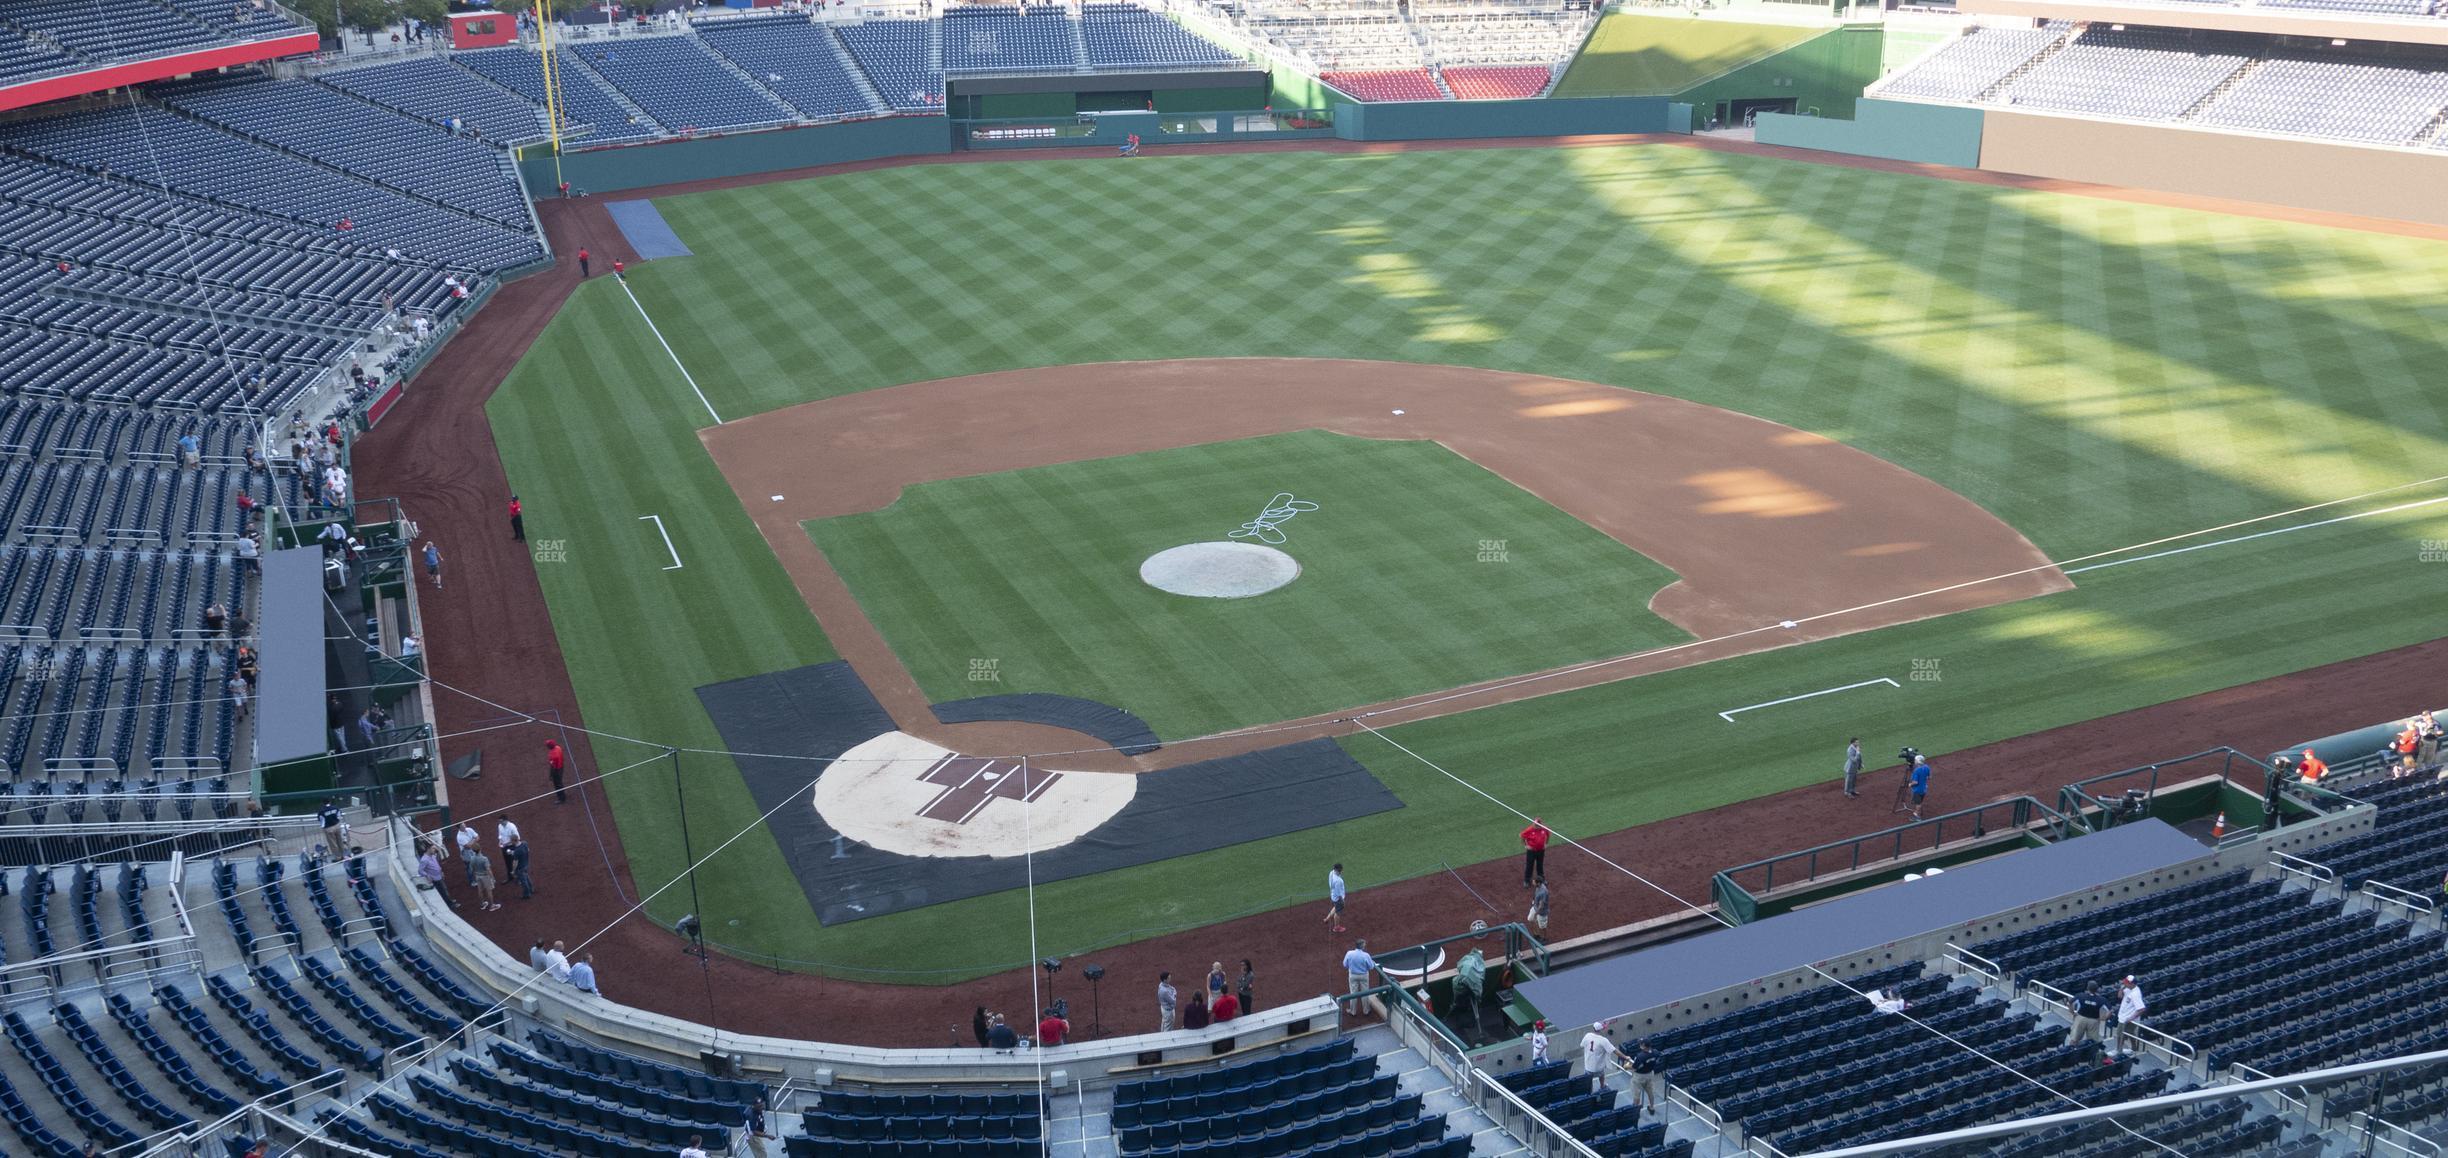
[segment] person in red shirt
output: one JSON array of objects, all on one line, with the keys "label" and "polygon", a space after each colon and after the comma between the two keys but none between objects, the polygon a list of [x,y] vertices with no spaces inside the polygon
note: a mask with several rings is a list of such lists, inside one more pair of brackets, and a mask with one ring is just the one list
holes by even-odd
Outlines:
[{"label": "person in red shirt", "polygon": [[1065,1044],[1070,1027],[1069,1022],[1049,1008],[1038,1028],[1038,1044],[1040,1048],[1058,1046]]},{"label": "person in red shirt", "polygon": [[2319,759],[2311,747],[2303,750],[2301,762],[2297,772],[2304,783],[2317,783],[2328,769],[2327,764]]},{"label": "person in red shirt", "polygon": [[2416,756],[2420,735],[2416,720],[2408,719],[2397,737],[2394,746],[2399,758],[2399,768],[2392,774],[2392,778],[2401,778],[2412,773],[2416,765]]},{"label": "person in red shirt", "polygon": [[617,278],[625,281],[625,261],[616,258],[613,264],[613,270]]},{"label": "person in red shirt", "polygon": [[1240,1013],[1240,1007],[1238,1001],[1232,993],[1228,991],[1223,993],[1214,1000],[1210,1011],[1211,1023],[1222,1024],[1230,1021]]},{"label": "person in red shirt", "polygon": [[582,271],[582,278],[591,277],[591,272],[589,265],[590,253],[583,246],[576,255]]},{"label": "person in red shirt", "polygon": [[566,764],[566,753],[556,740],[548,740],[545,746],[547,758],[549,777],[555,793],[556,803],[566,804],[566,794],[563,788],[563,782]]},{"label": "person in red shirt", "polygon": [[514,541],[524,542],[522,504],[515,494],[510,497],[508,504],[508,515]]},{"label": "person in red shirt", "polygon": [[1528,888],[1545,881],[1544,867],[1545,853],[1551,832],[1540,820],[1534,817],[1529,826],[1522,830],[1520,837],[1524,848],[1523,887]]}]

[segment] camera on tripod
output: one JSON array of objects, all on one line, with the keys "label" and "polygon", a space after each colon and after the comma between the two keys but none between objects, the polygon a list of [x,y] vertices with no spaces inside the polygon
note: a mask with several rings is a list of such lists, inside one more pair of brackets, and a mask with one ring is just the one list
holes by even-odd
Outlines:
[{"label": "camera on tripod", "polygon": [[1900,748],[1897,758],[1902,762],[1909,765],[1919,761],[1922,757],[1922,753],[1916,748],[1908,745]]}]

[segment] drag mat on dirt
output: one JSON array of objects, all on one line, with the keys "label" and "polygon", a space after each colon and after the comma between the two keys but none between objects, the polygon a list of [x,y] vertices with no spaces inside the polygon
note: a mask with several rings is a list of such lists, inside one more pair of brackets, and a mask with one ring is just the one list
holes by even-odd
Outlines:
[{"label": "drag mat on dirt", "polygon": [[[895,733],[892,722],[849,665],[837,661],[699,687],[698,696],[732,752],[738,767],[794,874],[823,924],[831,925],[1022,887],[1030,877],[1018,843],[995,843],[993,834],[1012,835],[1026,796],[1093,779],[1123,790],[1128,800],[1102,822],[1073,833],[1062,826],[1075,811],[1049,807],[1036,813],[1025,840],[1035,846],[1034,880],[1044,884],[1328,825],[1402,807],[1400,799],[1331,739],[1312,740],[1145,773],[1090,773],[1048,767],[1013,776],[1018,763],[944,754],[905,761],[909,783],[879,785],[874,792],[831,802],[839,825],[816,807],[818,774],[874,781],[880,766],[870,761],[818,764]],[[835,840],[847,828],[904,824],[923,825],[927,854],[885,850],[856,839]],[[974,827],[978,843],[1008,850],[1008,855],[966,855],[953,834]],[[979,773],[1026,789],[1001,793],[976,786]]]}]

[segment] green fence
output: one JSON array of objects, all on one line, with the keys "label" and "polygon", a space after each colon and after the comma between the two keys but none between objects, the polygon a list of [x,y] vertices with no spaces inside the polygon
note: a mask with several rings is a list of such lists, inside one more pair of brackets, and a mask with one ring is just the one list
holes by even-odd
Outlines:
[{"label": "green fence", "polygon": [[[664,184],[899,156],[942,154],[951,151],[948,121],[939,115],[883,118],[571,153],[561,156],[558,176],[577,190],[599,194]],[[554,158],[547,149],[524,149],[519,165],[531,189],[548,196],[556,187]]]},{"label": "green fence", "polygon": [[1893,160],[1974,168],[1979,166],[1983,113],[1979,110],[1864,98],[1856,103],[1852,120],[1765,113],[1755,119],[1756,139],[1759,143],[1821,150]]},{"label": "green fence", "polygon": [[1386,141],[1520,137],[1595,134],[1661,133],[1668,130],[1668,101],[1662,97],[1606,97],[1488,101],[1439,101],[1342,104],[1337,109],[1334,135],[1347,140]]},{"label": "green fence", "polygon": [[1334,112],[1326,109],[1273,110],[1243,109],[1211,113],[1117,113],[1045,117],[958,119],[953,122],[954,147],[964,150],[987,150],[1082,147],[1120,147],[1133,133],[1141,136],[1143,147],[1231,140],[1274,140],[1334,137]]}]

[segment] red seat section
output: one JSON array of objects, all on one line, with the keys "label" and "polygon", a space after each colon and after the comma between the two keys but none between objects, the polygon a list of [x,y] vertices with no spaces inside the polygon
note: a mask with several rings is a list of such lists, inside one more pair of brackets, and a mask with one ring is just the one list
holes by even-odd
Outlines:
[{"label": "red seat section", "polygon": [[1444,69],[1444,79],[1458,99],[1513,99],[1538,97],[1546,88],[1552,71],[1546,66],[1449,66]]},{"label": "red seat section", "polygon": [[1429,72],[1423,69],[1377,71],[1332,71],[1321,74],[1325,82],[1365,102],[1446,100]]}]

